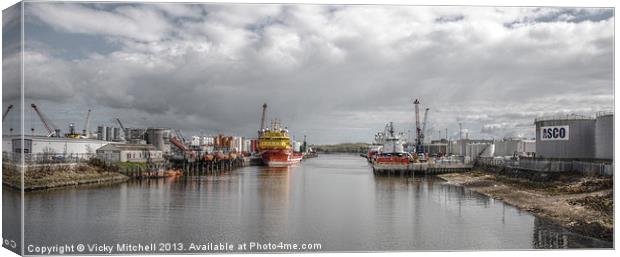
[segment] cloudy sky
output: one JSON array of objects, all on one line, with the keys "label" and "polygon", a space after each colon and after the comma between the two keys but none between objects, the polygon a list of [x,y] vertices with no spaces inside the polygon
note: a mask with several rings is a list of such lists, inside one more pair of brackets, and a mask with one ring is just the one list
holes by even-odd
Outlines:
[{"label": "cloudy sky", "polygon": [[[613,108],[613,9],[552,8],[391,6],[196,4],[30,3],[25,5],[25,88],[27,104],[36,102],[53,122],[63,129],[73,121],[81,131],[87,109],[93,109],[93,126],[112,123],[113,117],[120,117],[128,127],[153,126],[178,128],[186,135],[230,134],[253,137],[258,129],[262,103],[268,103],[268,119],[279,118],[298,138],[306,134],[312,143],[367,142],[390,121],[394,121],[398,131],[414,130],[413,99],[419,98],[423,108],[430,108],[427,137],[436,138],[447,129],[452,138],[458,137],[458,122],[472,138],[501,138],[509,136],[534,137],[533,119],[538,116],[566,113],[592,113]],[[18,63],[18,55],[10,53],[11,42],[4,41],[4,85],[13,83],[7,72]],[[43,133],[43,129],[31,110],[26,110],[25,129]],[[16,97],[19,91],[3,88],[4,106]],[[4,18],[3,27],[5,38],[15,24]]]}]

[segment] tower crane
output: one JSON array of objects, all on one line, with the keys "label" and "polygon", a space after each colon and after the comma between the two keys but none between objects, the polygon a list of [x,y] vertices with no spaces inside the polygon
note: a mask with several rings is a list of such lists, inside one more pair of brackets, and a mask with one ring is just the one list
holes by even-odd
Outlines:
[{"label": "tower crane", "polygon": [[124,138],[126,141],[127,139],[127,135],[128,131],[127,130],[124,126],[120,119],[120,118],[117,117],[116,120],[120,127],[123,132]]},{"label": "tower crane", "polygon": [[3,114],[2,119],[3,122],[6,117],[8,113],[13,107],[13,105],[9,105],[6,110]]},{"label": "tower crane", "polygon": [[421,146],[422,144],[422,133],[420,125],[419,108],[420,101],[417,99],[414,100],[415,111],[415,115],[416,135],[416,153],[423,153],[423,150]]},{"label": "tower crane", "polygon": [[427,123],[428,113],[430,109],[431,108],[427,108],[426,107],[425,112],[422,125],[421,138],[420,142],[424,143],[425,136],[426,132],[426,127]]},{"label": "tower crane", "polygon": [[426,161],[425,151],[423,146],[426,129],[427,119],[429,108],[427,108],[426,107],[423,121],[422,128],[420,126],[420,118],[419,107],[420,103],[418,99],[415,99],[414,103],[415,107],[416,125],[416,133],[417,137],[416,141],[415,148],[417,154],[417,158],[420,158],[421,161]]},{"label": "tower crane", "polygon": [[91,137],[91,133],[90,122],[91,109],[88,109],[87,114],[85,120],[85,124],[84,124],[82,136],[85,138],[89,138]]},{"label": "tower crane", "polygon": [[121,129],[125,130],[125,128],[122,122],[121,122],[120,118],[117,117],[116,120],[117,122],[121,128]]},{"label": "tower crane", "polygon": [[33,104],[31,104],[31,106],[41,120],[48,133],[47,137],[55,136],[60,137],[59,131],[61,131],[48,119],[47,119],[45,115],[38,109],[37,105]]}]

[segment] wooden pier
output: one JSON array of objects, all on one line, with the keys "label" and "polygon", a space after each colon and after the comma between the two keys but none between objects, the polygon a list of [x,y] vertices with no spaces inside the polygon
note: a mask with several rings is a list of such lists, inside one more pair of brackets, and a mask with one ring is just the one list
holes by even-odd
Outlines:
[{"label": "wooden pier", "polygon": [[162,178],[171,176],[171,174],[176,175],[175,173],[170,173],[167,171],[181,171],[179,175],[188,176],[215,175],[221,174],[224,172],[231,171],[237,168],[246,166],[250,164],[249,159],[241,157],[240,158],[220,160],[216,159],[210,160],[190,160],[186,159],[176,160],[171,160],[158,164],[149,164],[143,167],[134,167],[123,169],[117,168],[120,173],[133,178]]},{"label": "wooden pier", "polygon": [[178,168],[182,169],[185,176],[217,175],[223,172],[231,171],[237,168],[246,166],[248,164],[244,158],[237,158],[229,160],[218,160],[216,159],[209,161],[204,160],[200,161],[186,161],[176,164]]}]

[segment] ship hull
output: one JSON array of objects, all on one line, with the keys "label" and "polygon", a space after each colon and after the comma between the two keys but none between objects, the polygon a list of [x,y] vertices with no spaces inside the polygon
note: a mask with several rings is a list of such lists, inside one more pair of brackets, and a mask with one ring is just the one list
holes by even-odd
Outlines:
[{"label": "ship hull", "polygon": [[394,171],[404,171],[408,170],[409,165],[410,161],[409,156],[402,153],[391,153],[387,154],[382,154],[375,157],[372,161],[372,166],[375,173],[378,173]]},{"label": "ship hull", "polygon": [[264,164],[271,167],[275,167],[286,166],[300,162],[303,156],[296,154],[292,153],[291,150],[283,149],[281,150],[266,150],[261,153],[261,158]]}]

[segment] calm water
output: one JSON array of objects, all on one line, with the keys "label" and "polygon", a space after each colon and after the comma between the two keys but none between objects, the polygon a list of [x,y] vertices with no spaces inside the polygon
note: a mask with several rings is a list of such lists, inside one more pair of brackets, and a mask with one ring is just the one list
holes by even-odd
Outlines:
[{"label": "calm water", "polygon": [[[243,242],[276,243],[320,243],[323,251],[447,250],[612,247],[612,243],[581,236],[549,224],[525,212],[458,186],[449,185],[434,177],[403,178],[399,177],[375,177],[363,158],[349,155],[323,155],[318,158],[307,160],[300,166],[284,168],[248,167],[217,176],[135,181],[124,184],[27,193],[25,201],[26,221],[26,244],[43,245],[81,243],[137,243],[182,242],[186,248],[190,242],[203,243],[209,242],[238,244]],[[5,194],[13,192],[4,190]]]}]

